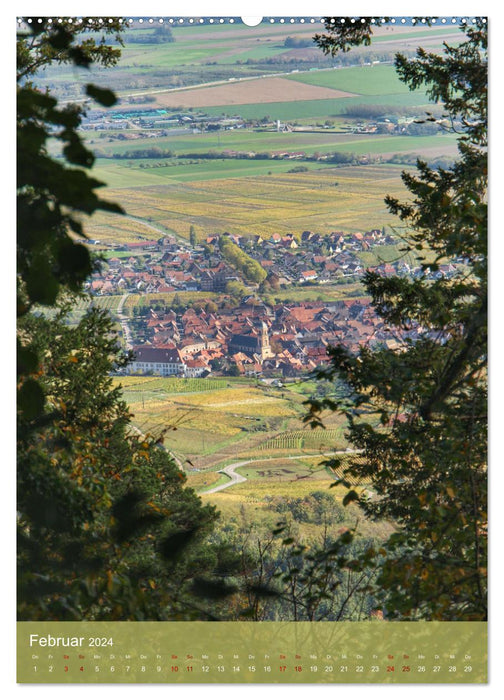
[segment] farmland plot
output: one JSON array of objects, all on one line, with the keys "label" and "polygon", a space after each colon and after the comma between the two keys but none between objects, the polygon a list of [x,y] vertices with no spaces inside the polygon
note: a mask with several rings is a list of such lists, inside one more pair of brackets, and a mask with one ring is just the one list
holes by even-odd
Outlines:
[{"label": "farmland plot", "polygon": [[[270,168],[272,174],[264,177],[250,177],[228,178],[167,184],[137,188],[108,189],[107,196],[111,201],[120,201],[130,215],[143,219],[164,230],[171,230],[188,239],[191,225],[198,226],[209,235],[226,231],[239,234],[299,233],[306,229],[324,232],[334,230],[357,231],[366,230],[397,222],[388,212],[383,200],[385,192],[398,196],[404,195],[405,190],[399,177],[402,167],[390,165],[326,168],[298,174],[275,172],[272,163],[261,167]],[[131,229],[134,224],[126,223],[126,240],[120,235],[121,219],[118,215],[113,236],[119,242],[131,240]],[[88,230],[90,237],[95,236],[92,220]],[[278,163],[285,169],[292,168],[292,164]]]}]

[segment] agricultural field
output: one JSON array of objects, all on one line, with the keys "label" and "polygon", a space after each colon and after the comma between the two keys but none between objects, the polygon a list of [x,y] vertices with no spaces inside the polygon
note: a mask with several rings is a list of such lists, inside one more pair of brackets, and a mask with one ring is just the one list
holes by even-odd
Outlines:
[{"label": "agricultural field", "polygon": [[[86,228],[86,230],[90,238],[107,243],[129,243],[137,241],[142,238],[147,239],[157,238],[164,234],[157,229],[154,229],[149,223],[136,219],[132,219],[128,215],[124,216],[102,212],[98,212],[92,218]],[[108,251],[104,253],[106,257],[119,257],[122,255],[132,256],[136,253],[126,252],[112,252]]]},{"label": "agricultural field", "polygon": [[318,457],[313,462],[306,459],[298,459],[278,458],[258,461],[237,469],[237,473],[243,476],[249,480],[258,480],[264,483],[267,481],[282,482],[294,482],[302,480],[323,481],[327,481],[329,485],[334,479],[327,469],[320,464],[322,458]]},{"label": "agricultural field", "polygon": [[[236,234],[298,233],[306,229],[321,231],[343,230],[349,232],[367,230],[397,223],[396,218],[389,214],[384,202],[385,193],[400,197],[404,195],[405,189],[400,179],[401,166],[389,165],[348,166],[316,169],[301,173],[282,172],[294,166],[284,162],[262,164],[251,161],[252,165],[263,170],[264,176],[229,177],[207,180],[192,179],[182,183],[169,180],[169,176],[155,175],[158,186],[142,185],[142,170],[134,187],[131,181],[129,187],[110,186],[103,192],[110,201],[120,201],[130,216],[143,220],[149,218],[149,224],[160,232],[173,231],[187,239],[191,225],[208,235],[225,231]],[[107,240],[103,230],[104,215],[90,220],[87,230],[91,237]],[[118,231],[124,218],[116,215],[115,232],[109,240],[123,241]],[[100,225],[101,237],[95,235],[94,220]],[[131,235],[131,222],[127,220],[127,241]],[[249,161],[225,161],[224,165],[243,162],[248,165]],[[108,166],[109,170],[126,170],[117,166]],[[160,168],[151,172],[171,171],[171,168]],[[138,226],[144,236],[145,227]],[[192,166],[195,171],[202,166]],[[215,167],[205,163],[206,168]]]},{"label": "agricultural field", "polygon": [[97,297],[93,297],[91,301],[87,296],[79,299],[73,307],[73,312],[79,314],[84,313],[91,305],[100,309],[109,311],[113,313],[117,310],[120,301],[122,297],[117,295],[107,295],[109,296]]},{"label": "agricultural field", "polygon": [[159,399],[170,395],[209,391],[213,391],[226,388],[229,383],[223,378],[216,379],[202,378],[187,378],[169,377],[165,378],[151,377],[143,377],[127,376],[120,379],[123,390],[123,394],[127,400],[133,400],[138,397],[139,391],[144,399],[146,395],[148,399],[154,398]]},{"label": "agricultural field", "polygon": [[[191,75],[198,70],[202,73],[212,71],[225,80],[232,76],[247,76],[271,71],[271,62],[277,70],[283,66],[289,67],[289,61],[301,68],[306,61],[312,66],[331,66],[334,62],[322,54],[312,43],[313,35],[321,29],[320,23],[308,23],[304,25],[274,24],[263,23],[259,26],[251,29],[238,22],[211,23],[208,18],[201,23],[197,21],[172,24],[173,43],[150,44],[149,38],[154,38],[155,27],[138,25],[125,32],[121,60],[117,67],[104,71],[93,69],[93,80],[105,81],[107,75],[112,74],[119,93],[129,95],[160,88],[174,82],[166,80],[175,70],[190,80],[182,84],[195,84],[204,80]],[[374,43],[381,51],[411,50],[415,48],[419,39],[432,50],[438,49],[444,39],[453,40],[456,29],[450,27],[434,28],[427,32],[424,27],[389,27],[376,27]],[[53,84],[69,90],[69,85],[86,81],[87,77],[63,65],[51,68],[50,79]],[[308,44],[304,48],[293,49],[285,45],[285,38],[294,35]],[[356,52],[365,59],[374,50],[363,47]]]},{"label": "agricultural field", "polygon": [[239,110],[222,105],[213,107],[205,107],[205,112],[211,115],[221,115],[234,116],[238,113],[245,119],[261,119],[268,117],[272,120],[292,121],[314,119],[319,121],[345,115],[347,108],[359,105],[384,105],[387,111],[395,107],[410,107],[422,114],[429,109],[428,101],[424,93],[420,91],[411,93],[402,93],[379,95],[359,95],[352,97],[333,99],[301,100],[295,103],[295,113],[293,113],[292,102],[287,102],[280,100],[270,103],[252,103],[240,105]]},{"label": "agricultural field", "polygon": [[[270,127],[269,129],[249,128],[226,130],[219,132],[203,132],[191,133],[188,129],[183,133],[168,134],[156,138],[156,147],[164,151],[170,150],[175,156],[193,153],[204,153],[209,151],[217,153],[228,150],[239,149],[247,151],[264,152],[285,149],[302,150],[309,154],[334,150],[338,150],[339,146],[349,140],[354,141],[369,139],[365,134],[355,135],[341,133],[330,130],[299,130],[281,133]],[[88,146],[98,148],[99,152],[110,156],[117,154],[126,157],[128,152],[146,146],[146,135],[132,140],[112,140],[89,133],[86,138]],[[163,159],[170,163],[175,164],[175,160]]]},{"label": "agricultural field", "polygon": [[[346,91],[363,95],[383,95],[409,94],[409,89],[398,77],[393,65],[374,65],[372,66],[360,66],[296,74],[288,77],[291,81],[324,88]],[[425,96],[423,90],[421,95]]]},{"label": "agricultural field", "polygon": [[300,449],[301,454],[316,455],[327,448],[342,449],[345,445],[342,428],[335,425],[333,416],[327,431],[321,431],[313,438],[308,430],[301,430],[306,409],[303,403],[309,395],[292,390],[289,385],[281,388],[270,387],[258,381],[239,378],[188,379],[130,376],[114,378],[114,385],[121,385],[123,395],[133,414],[133,424],[142,432],[157,436],[165,431],[165,446],[183,460],[189,460],[187,472],[191,473],[192,469],[215,469],[242,457],[263,459],[282,450],[282,434],[293,435],[295,430],[303,432],[305,444]]},{"label": "agricultural field", "polygon": [[[347,448],[342,421],[330,414],[326,430],[303,428],[302,419],[306,411],[303,401],[316,390],[317,384],[312,381],[292,382],[280,388],[269,387],[260,382],[243,378],[189,379],[129,376],[113,380],[122,386],[123,395],[133,413],[133,423],[140,431],[157,436],[164,430],[165,448],[174,453],[185,469],[188,484],[222,511],[224,518],[245,516],[268,523],[272,513],[282,499],[308,498],[314,492],[327,491],[340,503],[345,491],[342,487],[331,488],[331,484],[339,477],[348,458],[343,451]],[[246,462],[235,471],[247,480],[217,493],[207,493],[210,489],[230,483],[230,477],[218,470],[237,462]],[[336,453],[343,465],[336,469],[325,463]],[[311,532],[310,527],[303,523],[303,532]],[[357,484],[366,489],[370,485]]]},{"label": "agricultural field", "polygon": [[[129,186],[138,173],[138,185],[143,187],[151,185],[159,186],[202,181],[256,177],[279,173],[287,173],[296,165],[286,160],[219,159],[192,158],[181,160],[126,160],[119,163],[108,160],[98,162],[98,168],[104,167],[109,174],[109,186],[124,188],[129,179]],[[311,171],[318,171],[329,166],[319,162],[302,163]],[[147,178],[144,183],[143,178],[145,174]]]},{"label": "agricultural field", "polygon": [[[401,167],[381,164],[337,167],[321,162],[304,162],[307,172],[291,173],[293,162],[278,160],[251,160],[159,157],[148,159],[127,158],[128,153],[151,144],[176,156],[233,150],[260,153],[291,149],[311,155],[339,151],[373,161],[398,154],[431,158],[455,154],[455,140],[452,134],[417,136],[341,133],[346,108],[365,104],[415,108],[420,116],[428,107],[424,91],[411,92],[399,81],[391,64],[308,71],[197,88],[186,88],[175,91],[157,90],[149,107],[186,105],[203,109],[209,115],[238,115],[246,119],[281,119],[290,123],[305,122],[306,131],[281,132],[252,129],[197,133],[168,134],[151,139],[116,140],[120,133],[87,133],[87,144],[104,157],[97,157],[95,175],[108,184],[104,192],[111,201],[121,202],[130,218],[99,214],[93,217],[88,228],[89,235],[100,240],[125,242],[169,233],[186,238],[191,225],[200,233],[289,233],[305,229],[357,231],[393,222],[383,202],[385,192],[397,197],[403,190],[400,180]],[[176,43],[161,45],[126,45],[122,62],[123,70],[148,74],[156,70],[153,57],[162,62],[171,51],[175,56],[197,36],[213,37],[210,47],[226,62],[244,52],[282,48],[274,42],[288,35],[288,28],[262,26],[254,36],[257,46],[246,39],[242,46],[243,27],[225,25],[175,28]],[[415,35],[424,36],[426,31],[403,27],[391,32],[378,32],[383,44],[401,37],[415,42]],[[181,72],[192,62],[201,66],[202,76],[208,70],[202,57],[188,51]],[[336,129],[318,130],[312,120],[336,120]],[[440,28],[433,37],[439,42],[452,28]],[[295,29],[304,37],[315,29]],[[148,135],[148,131],[136,131],[136,136]],[[110,158],[119,153],[122,160]]]},{"label": "agricultural field", "polygon": [[[338,478],[342,477],[344,468],[349,459],[345,456],[341,457],[342,463],[338,468],[331,467],[326,463],[331,457],[319,455],[314,457],[279,457],[258,459],[245,466],[237,468],[236,472],[248,479],[265,481],[272,480],[276,482],[297,482],[306,480],[320,482],[326,481],[331,484]],[[370,486],[367,484],[362,484],[348,475],[347,478],[351,486]],[[232,488],[239,488],[239,484]]]},{"label": "agricultural field", "polygon": [[229,482],[229,477],[225,477],[217,471],[203,470],[198,472],[192,471],[187,474],[187,484],[199,493],[203,493],[210,488],[214,487],[225,480]]},{"label": "agricultural field", "polygon": [[[354,98],[353,102],[362,102],[362,96],[379,96],[381,104],[400,104],[396,96],[407,97],[405,106],[428,104],[428,100],[423,90],[418,90],[413,93],[398,78],[392,65],[343,68],[300,73],[284,77],[247,78],[240,81],[222,85],[163,92],[156,94],[156,106],[163,108],[220,108],[226,114],[236,106],[235,112],[246,118],[257,118],[269,113],[264,111],[264,104],[268,110],[270,104],[286,103],[333,102],[330,110],[322,113],[341,113],[346,106],[353,103],[348,98]],[[319,107],[314,105],[314,112],[307,114],[306,107],[301,109],[299,116],[318,116]],[[256,105],[257,112],[242,112],[241,105]],[[415,97],[412,102],[407,99],[411,94]],[[296,114],[299,109],[296,103]]]},{"label": "agricultural field", "polygon": [[[164,293],[134,294],[130,294],[126,300],[124,306],[124,310],[127,314],[134,315],[136,309],[150,307],[154,304],[161,303],[166,306],[171,306],[176,295],[182,304],[189,304],[195,301],[201,300],[202,296],[201,292],[182,292]],[[204,301],[211,300],[217,301],[223,296],[213,292],[204,292]]]},{"label": "agricultural field", "polygon": [[282,433],[268,440],[257,449],[262,452],[273,452],[280,450],[294,451],[307,449],[316,450],[332,450],[335,444],[341,445],[345,443],[343,433],[343,429],[320,429],[312,430],[308,428],[303,430]]},{"label": "agricultural field", "polygon": [[323,301],[325,302],[336,301],[344,299],[362,297],[364,293],[363,287],[360,282],[352,283],[348,282],[344,284],[336,285],[327,284],[310,286],[309,285],[276,290],[272,296],[274,302],[279,303],[283,301],[290,302]]},{"label": "agricultural field", "polygon": [[[92,237],[105,241],[130,242],[138,238],[170,233],[187,238],[190,225],[206,235],[228,230],[233,233],[285,233],[311,228],[355,231],[392,222],[382,200],[385,192],[396,196],[401,192],[400,167],[377,164],[335,168],[321,162],[306,162],[307,173],[289,173],[294,164],[288,161],[189,158],[127,159],[128,153],[148,144],[177,155],[238,150],[262,153],[287,149],[311,154],[338,151],[374,160],[398,154],[419,155],[428,158],[455,154],[455,139],[450,133],[423,137],[341,133],[347,107],[366,104],[415,109],[420,117],[429,105],[424,91],[410,92],[398,79],[392,64],[338,67],[314,47],[293,50],[284,47],[285,39],[293,33],[303,41],[310,38],[318,27],[261,26],[251,31],[239,24],[210,25],[207,21],[203,26],[173,26],[174,43],[150,44],[126,43],[119,66],[109,71],[97,72],[100,80],[107,74],[120,93],[127,80],[134,96],[149,97],[148,107],[192,107],[211,115],[238,115],[245,119],[278,119],[291,123],[303,123],[312,130],[283,133],[248,128],[199,133],[166,133],[153,139],[141,138],[118,140],[119,132],[88,132],[85,137],[89,146],[103,156],[96,159],[95,175],[109,185],[105,191],[110,200],[120,202],[131,218],[94,215],[87,230]],[[431,48],[439,47],[442,40],[454,36],[457,30],[448,26],[436,28],[391,27],[376,29],[379,48],[413,48],[419,39],[431,41]],[[279,55],[284,59],[318,57],[321,63],[292,74],[290,63],[273,76],[257,72],[261,60]],[[162,87],[174,65],[182,76],[194,76],[199,72],[199,85],[217,68],[224,73],[219,85]],[[231,70],[250,74],[232,83],[226,78]],[[337,126],[323,131],[313,123],[327,119]],[[141,82],[158,81],[152,92],[139,90]],[[61,81],[68,76],[68,68],[60,67],[53,74]],[[136,37],[148,37],[154,29],[135,29]],[[148,137],[148,131],[136,128],[129,135]],[[120,154],[125,159],[111,160],[112,154]]]},{"label": "agricultural field", "polygon": [[[215,505],[220,512],[222,523],[251,524],[260,529],[264,528],[264,532],[271,532],[280,521],[294,522],[295,533],[306,540],[322,536],[324,529],[324,522],[309,517],[308,508],[314,493],[323,493],[332,497],[340,518],[339,522],[331,523],[337,528],[358,526],[360,535],[384,538],[393,531],[393,526],[386,522],[373,522],[363,518],[361,510],[356,505],[342,506],[342,501],[347,491],[344,487],[329,488],[333,479],[327,474],[319,474],[318,479],[315,473],[309,478],[302,478],[307,469],[300,468],[299,477],[284,480],[259,478],[236,485],[231,488],[209,495],[200,490],[200,496],[203,501]],[[303,515],[302,521],[293,518],[292,510],[287,505],[296,501]]]},{"label": "agricultural field", "polygon": [[[291,173],[294,164],[287,160],[270,160],[183,158],[138,159],[123,157],[143,145],[145,140],[111,141],[91,135],[87,137],[89,146],[109,155],[122,154],[121,160],[99,157],[95,165],[96,176],[109,184],[104,192],[110,200],[120,202],[130,218],[100,214],[93,217],[88,227],[89,235],[100,240],[130,242],[137,238],[170,233],[187,238],[191,224],[207,235],[226,230],[231,232],[286,233],[306,228],[331,227],[353,231],[393,222],[383,203],[384,192],[399,195],[403,189],[400,180],[401,166],[382,164],[336,167],[323,161],[302,163],[307,172]],[[241,150],[259,153],[274,152],[282,149],[300,151],[310,155],[337,151],[373,161],[398,154],[431,158],[454,155],[455,151],[455,135],[417,136],[343,133],[333,130],[279,132],[244,129],[230,131],[163,136],[156,140],[156,147],[176,155],[214,153],[230,150]],[[302,119],[304,101],[290,103],[288,115],[269,114],[270,118]],[[376,104],[377,96],[363,95],[358,103]],[[320,73],[325,76],[354,71],[360,75],[364,68]],[[391,95],[394,99],[415,97],[413,93]],[[379,66],[372,69],[391,71],[391,66]],[[354,206],[356,194],[360,201],[359,207]],[[326,116],[332,112],[325,109],[321,113]],[[296,86],[295,81],[283,81]]]},{"label": "agricultural field", "polygon": [[[82,296],[72,303],[72,308],[69,314],[65,317],[67,322],[71,325],[76,325],[88,309],[93,307],[109,312],[113,315],[117,308],[122,296],[110,295],[111,296],[96,297]],[[37,312],[46,317],[51,318],[55,316],[56,310],[50,307],[41,307],[37,308]],[[119,326],[117,326],[116,330],[119,330]]]},{"label": "agricultural field", "polygon": [[[330,526],[337,529],[358,526],[359,536],[383,539],[393,531],[393,524],[386,522],[374,522],[364,518],[359,507],[355,505],[342,506],[342,501],[347,492],[346,486],[334,486],[335,479],[341,476],[347,458],[343,456],[341,467],[335,470],[324,464],[323,457],[313,457],[269,459],[248,464],[236,470],[246,481],[215,493],[206,493],[212,488],[230,481],[228,476],[209,471],[188,475],[188,485],[196,489],[203,501],[215,505],[221,514],[221,522],[225,528],[229,524],[249,529],[253,525],[255,530],[270,534],[280,521],[286,522],[291,529],[291,534],[304,540],[320,538],[325,532],[325,519],[315,507],[321,496],[324,500],[324,507]],[[370,498],[375,496],[372,485],[360,483],[348,478],[354,488],[365,491]],[[327,509],[332,499],[334,505],[331,514]]]},{"label": "agricultural field", "polygon": [[[169,151],[175,156],[210,153],[214,155],[231,150],[252,151],[256,153],[273,153],[277,151],[300,151],[308,155],[336,152],[357,153],[363,152],[372,154],[422,151],[436,145],[450,145],[455,148],[453,136],[446,134],[416,137],[407,135],[395,136],[384,134],[361,134],[338,131],[333,128],[323,129],[314,125],[310,129],[306,126],[287,132],[278,132],[273,128],[248,128],[210,132],[188,132],[160,136],[155,140],[156,148],[164,152]],[[99,168],[107,167],[107,159],[101,156],[122,156],[114,164],[124,168],[144,170],[147,165],[158,167],[160,163],[164,166],[176,169],[184,168],[193,161],[199,162],[206,159],[194,156],[192,160],[170,157],[163,157],[147,159],[129,158],[127,154],[150,145],[145,138],[122,141],[104,139],[93,134],[87,136],[87,146],[97,149]],[[209,169],[215,166],[218,172],[222,172],[221,168],[232,167],[235,162],[242,166],[254,165],[254,161],[212,158],[206,165]],[[330,123],[340,127],[349,127],[348,119],[338,118]],[[291,116],[297,108],[297,103],[291,110]],[[277,161],[267,161],[271,165],[275,165]]]},{"label": "agricultural field", "polygon": [[291,102],[330,99],[338,99],[356,96],[355,93],[309,84],[297,85],[281,77],[270,77],[266,78],[251,78],[227,84],[209,87],[205,87],[160,93],[156,97],[156,105],[162,108],[192,108],[213,107],[223,105],[231,107],[253,102],[257,104],[276,103],[280,94],[283,102]]},{"label": "agricultural field", "polygon": [[[363,296],[363,290],[360,282],[331,285],[293,287],[285,289],[276,290],[270,295],[265,295],[266,300],[272,303],[310,301],[322,301],[327,302]],[[225,299],[230,300],[226,295],[214,292],[201,292],[195,291],[189,292],[180,291],[176,292],[139,294],[128,294],[123,306],[123,313],[133,318],[139,310],[154,307],[160,304],[165,307],[170,307],[176,298],[180,304],[189,305],[195,302],[208,301],[213,301],[218,304]],[[91,304],[105,309],[115,312],[122,296],[94,296],[91,301],[86,299],[79,302],[76,311],[82,314]],[[372,265],[378,262],[374,256],[367,264]],[[397,257],[397,248],[393,248]]]}]

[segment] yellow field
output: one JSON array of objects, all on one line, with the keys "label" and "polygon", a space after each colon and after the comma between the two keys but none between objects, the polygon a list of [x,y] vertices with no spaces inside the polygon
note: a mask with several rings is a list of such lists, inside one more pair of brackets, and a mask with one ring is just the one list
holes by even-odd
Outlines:
[{"label": "yellow field", "polygon": [[203,471],[201,472],[192,472],[187,475],[187,485],[192,488],[198,491],[200,489],[209,487],[216,483],[220,478],[221,475],[217,472],[213,471]]},{"label": "yellow field", "polygon": [[[174,380],[151,377],[124,377],[113,381],[122,385],[124,395],[133,414],[133,424],[143,432],[155,435],[166,429],[164,446],[176,454],[185,466],[188,485],[199,493],[204,502],[215,504],[222,514],[223,523],[234,517],[238,522],[245,518],[270,531],[281,516],[275,509],[279,499],[303,498],[317,491],[325,491],[340,503],[347,490],[342,486],[330,488],[337,477],[321,464],[326,458],[315,449],[293,451],[280,455],[261,452],[259,446],[282,431],[302,429],[304,395],[285,387],[280,391],[227,378],[213,381],[214,390],[172,393]],[[221,467],[247,458],[253,460],[236,471],[248,480],[213,494],[205,494],[205,490],[222,481],[223,477],[217,470]],[[316,523],[301,523],[303,537],[318,537],[322,527]],[[362,520],[361,529],[375,533],[376,527]],[[357,519],[360,510],[350,506],[347,517]],[[330,451],[341,449],[342,445],[333,444]],[[299,454],[297,459],[287,458]]]},{"label": "yellow field", "polygon": [[[96,239],[108,243],[121,243],[138,242],[140,237],[155,240],[161,237],[160,233],[155,231],[147,225],[142,222],[133,220],[125,216],[103,212],[97,212],[89,221],[85,228],[86,232],[92,239]],[[119,197],[115,196],[114,198],[108,197],[110,201],[120,201]]]},{"label": "yellow field", "polygon": [[201,468],[217,464],[246,450],[254,450],[262,442],[282,430],[301,426],[305,408],[302,404],[304,397],[294,392],[273,390],[253,383],[234,382],[227,378],[212,390],[173,393],[173,381],[169,379],[142,377],[124,377],[113,381],[123,386],[123,394],[133,415],[133,424],[144,433],[157,435],[166,430],[165,445],[182,459],[189,459],[192,464]]},{"label": "yellow field", "polygon": [[[240,414],[252,413],[256,416],[293,416],[297,414],[289,400],[285,400],[278,396],[267,395],[263,390],[245,386],[245,387],[225,389],[220,391],[216,394],[212,393],[191,394],[190,399],[182,405],[196,407],[207,410],[226,413],[230,411]],[[177,401],[177,406],[181,403]]]},{"label": "yellow field", "polygon": [[218,298],[220,294],[213,292],[192,292],[176,291],[178,292],[142,294],[130,294],[126,300],[124,306],[125,309],[133,309],[140,305],[145,305],[147,306],[155,302],[162,301],[167,305],[171,305],[176,294],[182,303],[188,303],[197,299],[204,298],[205,301]]},{"label": "yellow field", "polygon": [[[238,234],[256,233],[269,236],[273,233],[301,232],[306,229],[321,231],[342,230],[346,231],[365,230],[398,221],[388,213],[383,200],[385,192],[397,196],[405,193],[399,178],[400,168],[371,165],[359,168],[344,167],[319,170],[299,174],[279,173],[270,176],[218,179],[176,183],[157,177],[158,186],[108,188],[105,194],[108,200],[121,203],[129,215],[143,219],[149,218],[153,225],[188,238],[190,225],[194,225],[208,235],[226,230]],[[107,233],[104,227],[104,217],[111,221],[110,215],[99,215],[92,218],[86,229],[90,236],[101,240],[130,241],[138,234],[153,239],[163,234],[123,217],[114,217],[114,228]]]},{"label": "yellow field", "polygon": [[[174,434],[180,430],[201,431],[222,437],[231,437],[240,433],[250,420],[256,421],[262,418],[295,418],[299,413],[289,400],[265,395],[262,391],[250,387],[221,390],[217,392],[189,393],[172,397],[168,395],[158,400],[149,397],[147,401],[141,396],[129,403],[135,422],[142,430],[152,432],[170,427],[178,429],[171,436],[176,445],[182,435]],[[189,452],[194,455],[194,449]]]},{"label": "yellow field", "polygon": [[[291,499],[304,498],[317,491],[322,491],[333,496],[336,502],[340,504],[347,491],[344,487],[329,488],[331,481],[319,479],[284,482],[260,481],[246,482],[214,494],[200,494],[203,502],[215,505],[221,514],[221,522],[225,523],[232,519],[240,523],[244,522],[254,523],[256,527],[263,528],[265,533],[270,533],[284,517],[272,508],[279,499],[284,498]],[[333,533],[336,534],[343,527],[357,526],[360,536],[369,536],[386,539],[394,530],[394,525],[386,521],[376,522],[365,519],[360,508],[353,503],[345,507],[345,522],[333,524]],[[304,523],[297,524],[294,533],[304,541],[317,538],[324,534],[324,524]]]}]

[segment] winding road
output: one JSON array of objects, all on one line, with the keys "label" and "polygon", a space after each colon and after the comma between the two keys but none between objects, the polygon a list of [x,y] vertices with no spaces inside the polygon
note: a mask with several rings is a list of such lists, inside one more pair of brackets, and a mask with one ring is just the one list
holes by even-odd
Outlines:
[{"label": "winding road", "polygon": [[280,459],[285,460],[295,460],[303,458],[318,457],[324,457],[357,453],[361,452],[361,450],[342,450],[327,453],[303,454],[280,458],[276,457],[270,458],[266,458],[252,459],[236,462],[221,469],[217,472],[224,474],[230,478],[230,481],[200,493],[202,495],[210,494],[218,492],[230,487],[236,484],[246,482],[247,478],[235,472],[236,469],[251,463],[277,461]]}]

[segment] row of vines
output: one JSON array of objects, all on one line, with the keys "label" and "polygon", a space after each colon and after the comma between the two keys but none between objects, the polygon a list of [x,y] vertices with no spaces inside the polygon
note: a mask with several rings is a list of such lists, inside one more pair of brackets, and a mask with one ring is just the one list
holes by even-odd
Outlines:
[{"label": "row of vines", "polygon": [[341,448],[343,440],[342,429],[320,429],[318,430],[301,430],[282,433],[268,440],[257,448],[262,451],[300,449],[309,448],[318,449],[323,448],[332,450]]}]

